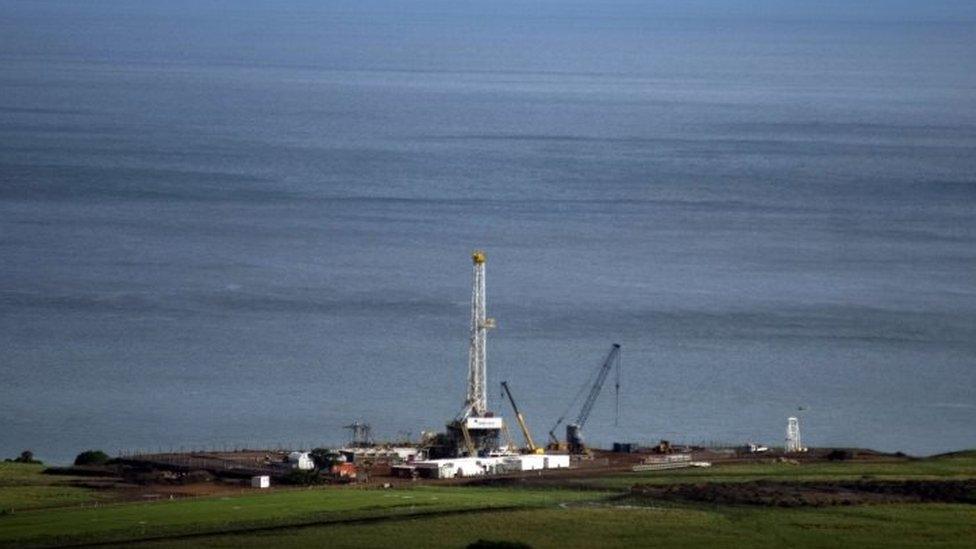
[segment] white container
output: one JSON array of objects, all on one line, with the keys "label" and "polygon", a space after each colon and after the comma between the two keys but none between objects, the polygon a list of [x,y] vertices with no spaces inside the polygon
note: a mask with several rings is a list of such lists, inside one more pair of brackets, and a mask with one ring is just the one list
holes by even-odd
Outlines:
[{"label": "white container", "polygon": [[251,484],[252,488],[265,489],[270,487],[270,476],[255,476],[251,478]]},{"label": "white container", "polygon": [[570,456],[567,454],[552,454],[550,455],[544,455],[544,468],[548,469],[563,468],[568,468],[570,465]]},{"label": "white container", "polygon": [[546,468],[546,458],[549,456],[534,454],[528,454],[517,457],[521,464],[520,470],[527,471],[540,470]]}]

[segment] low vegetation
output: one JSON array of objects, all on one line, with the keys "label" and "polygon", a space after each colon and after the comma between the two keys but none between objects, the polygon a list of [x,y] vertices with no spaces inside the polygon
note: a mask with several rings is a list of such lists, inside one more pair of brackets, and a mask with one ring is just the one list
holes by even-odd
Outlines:
[{"label": "low vegetation", "polygon": [[[619,475],[582,480],[559,478],[529,487],[413,486],[406,488],[278,488],[268,491],[241,490],[240,495],[80,507],[73,497],[90,503],[93,492],[66,493],[37,505],[22,505],[0,517],[0,546],[56,545],[70,543],[134,543],[163,546],[192,543],[216,547],[303,546],[356,547],[575,547],[579,546],[626,547],[650,545],[745,547],[784,545],[795,547],[902,547],[924,545],[967,548],[976,537],[976,504],[946,502],[973,501],[972,487],[976,474],[976,453],[964,453],[923,460],[836,461],[804,464],[766,463],[723,465],[702,469]],[[64,477],[46,478],[37,465],[0,464],[0,501],[13,501],[21,488],[38,497],[44,489],[65,490]],[[865,488],[863,500],[829,501],[834,489],[858,491],[863,483],[875,484]],[[928,496],[941,494],[942,482],[960,489],[957,500]],[[904,499],[904,478],[925,489]],[[723,494],[724,501],[703,500],[697,496],[713,492]],[[794,506],[778,506],[781,498],[787,496]]]},{"label": "low vegetation", "polygon": [[962,480],[976,476],[976,452],[962,452],[933,458],[869,461],[836,461],[809,463],[799,465],[774,461],[719,466],[711,468],[694,468],[665,471],[626,473],[592,479],[578,480],[579,484],[595,485],[610,488],[626,488],[640,483],[663,484],[711,482],[748,482],[766,479],[789,481],[845,481],[868,480]]},{"label": "low vegetation", "polygon": [[815,507],[891,503],[914,503],[931,502],[976,504],[976,480],[848,481],[807,481],[803,482],[770,480],[730,483],[706,483],[640,484],[631,488],[631,498],[635,501],[653,503],[662,501],[695,502],[726,505],[752,505],[786,507]]},{"label": "low vegetation", "polygon": [[551,507],[498,512],[481,512],[435,516],[413,520],[390,520],[374,523],[288,529],[270,532],[197,538],[193,542],[210,547],[326,547],[335,548],[394,547],[408,549],[437,548],[462,548],[481,539],[517,542],[536,549],[565,549],[575,547],[623,548],[644,547],[717,547],[744,548],[767,547],[909,547],[927,545],[949,548],[969,548],[976,530],[976,508],[964,505],[894,505],[859,507],[797,509],[716,507],[643,507],[596,504],[589,506]]},{"label": "low vegetation", "polygon": [[409,489],[388,490],[378,489],[287,489],[264,493],[251,492],[237,497],[210,497],[137,504],[120,504],[83,508],[63,508],[14,514],[0,519],[0,544],[58,544],[70,542],[119,542],[143,538],[163,538],[211,532],[232,532],[238,530],[258,530],[289,526],[343,523],[354,520],[433,515],[462,511],[521,508],[548,506],[594,497],[591,493],[559,490],[532,490],[456,487],[420,487]]},{"label": "low vegetation", "polygon": [[33,452],[29,450],[24,450],[18,457],[11,459],[7,459],[3,461],[8,462],[15,463],[32,464],[42,464],[42,462],[34,458]]},{"label": "low vegetation", "polygon": [[77,455],[74,461],[74,465],[78,466],[97,465],[103,465],[109,462],[109,456],[104,452],[100,450],[87,450]]},{"label": "low vegetation", "polygon": [[318,469],[304,470],[294,469],[279,479],[278,482],[288,485],[303,486],[310,486],[326,484],[326,480]]},{"label": "low vegetation", "polygon": [[0,524],[1,531],[10,514],[32,509],[70,505],[80,505],[105,499],[106,494],[73,485],[79,478],[67,476],[54,477],[42,474],[44,467],[39,464],[4,462],[0,464],[0,512],[4,513],[5,519]]}]

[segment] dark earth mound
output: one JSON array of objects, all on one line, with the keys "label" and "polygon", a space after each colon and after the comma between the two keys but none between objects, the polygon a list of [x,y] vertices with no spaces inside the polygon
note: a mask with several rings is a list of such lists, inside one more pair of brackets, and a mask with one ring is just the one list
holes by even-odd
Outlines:
[{"label": "dark earth mound", "polygon": [[719,504],[737,504],[792,507],[922,502],[965,503],[976,504],[976,480],[954,481],[867,481],[845,482],[796,482],[762,481],[735,483],[680,484],[670,485],[633,485],[630,496],[642,499],[703,502]]}]

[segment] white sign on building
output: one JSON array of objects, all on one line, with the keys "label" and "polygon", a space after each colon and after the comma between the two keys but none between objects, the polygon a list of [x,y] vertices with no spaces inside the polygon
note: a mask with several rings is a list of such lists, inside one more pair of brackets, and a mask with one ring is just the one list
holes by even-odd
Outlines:
[{"label": "white sign on building", "polygon": [[467,417],[465,426],[469,429],[503,429],[503,421],[501,417]]}]

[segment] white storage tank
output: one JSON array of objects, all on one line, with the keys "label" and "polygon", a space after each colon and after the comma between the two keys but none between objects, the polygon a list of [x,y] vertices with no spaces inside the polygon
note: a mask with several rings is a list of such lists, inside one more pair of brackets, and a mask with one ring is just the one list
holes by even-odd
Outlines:
[{"label": "white storage tank", "polygon": [[288,462],[293,469],[306,470],[310,470],[315,468],[314,460],[313,460],[308,452],[302,452],[296,451],[290,453],[288,457]]}]

